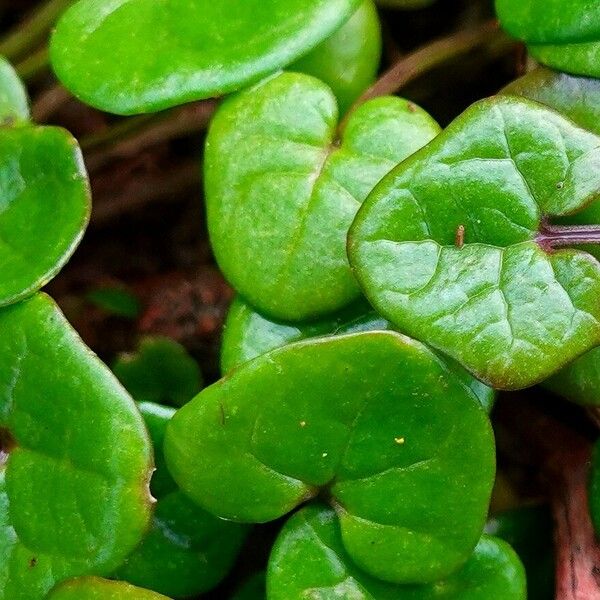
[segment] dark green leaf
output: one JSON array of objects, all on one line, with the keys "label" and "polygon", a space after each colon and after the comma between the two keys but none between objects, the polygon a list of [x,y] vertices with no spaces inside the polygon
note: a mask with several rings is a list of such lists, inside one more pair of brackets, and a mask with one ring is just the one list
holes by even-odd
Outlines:
[{"label": "dark green leaf", "polygon": [[[502,96],[475,103],[430,144],[399,165],[376,188],[359,212],[349,234],[349,255],[366,296],[377,310],[404,332],[431,345],[457,360],[477,377],[496,388],[513,389],[535,384],[600,342],[600,265],[586,253],[568,249],[545,251],[537,240],[543,219],[573,213],[600,195],[600,139],[540,104],[514,97]],[[464,226],[464,244],[459,239],[460,228]]]},{"label": "dark green leaf", "polygon": [[137,401],[142,402],[152,402],[177,406],[183,405],[199,392],[203,385],[202,373],[196,361],[189,355],[184,347],[170,338],[156,336],[143,338],[140,342],[138,352],[131,354],[121,354],[114,364],[113,369],[119,379]]},{"label": "dark green leaf", "polygon": [[360,5],[360,0],[221,0],[171,0],[167,3],[142,0],[81,0],[68,10],[57,25],[51,44],[51,60],[56,73],[68,89],[85,102],[106,111],[121,114],[152,112],[190,101],[221,95],[242,88],[283,67],[314,48],[343,24]]},{"label": "dark green leaf", "polygon": [[317,80],[304,75],[286,73],[273,78],[226,101],[215,116],[208,135],[205,160],[208,224],[214,251],[224,274],[238,291],[262,312],[275,318],[290,320],[312,319],[340,308],[357,299],[360,293],[347,261],[345,248],[347,231],[358,208],[377,181],[398,162],[419,148],[437,134],[439,128],[425,112],[411,103],[395,97],[378,98],[365,103],[352,114],[340,143],[335,139],[338,120],[336,101],[329,88]]},{"label": "dark green leaf", "polygon": [[49,298],[37,294],[31,299],[0,311],[0,427],[10,433],[9,454],[5,468],[6,484],[0,491],[0,503],[10,508],[0,512],[0,599],[5,600],[41,600],[54,584],[68,577],[90,574],[110,574],[140,541],[150,519],[150,499],[148,484],[151,471],[151,448],[142,419],[133,402],[109,371],[84,345]]},{"label": "dark green leaf", "polygon": [[86,295],[86,299],[106,312],[110,314],[127,318],[134,319],[139,316],[140,309],[140,305],[139,301],[135,295],[128,291],[119,287],[101,287],[91,291]]},{"label": "dark green leaf", "polygon": [[339,598],[358,600],[526,600],[525,574],[518,558],[508,544],[496,538],[484,536],[465,565],[445,580],[426,585],[395,585],[376,580],[356,567],[345,550],[335,512],[318,505],[312,505],[299,511],[288,521],[279,535],[270,558],[267,582],[269,600],[298,600],[309,598],[332,600]]},{"label": "dark green leaf", "polygon": [[345,547],[357,564],[378,578],[399,582],[427,582],[446,576],[465,562],[479,539],[485,519],[494,473],[494,449],[490,423],[473,393],[433,353],[420,344],[393,332],[367,332],[300,342],[273,351],[246,364],[206,390],[176,413],[168,425],[164,451],[171,473],[186,494],[215,515],[244,522],[264,522],[278,518],[301,503],[322,493],[328,496],[339,515]]}]

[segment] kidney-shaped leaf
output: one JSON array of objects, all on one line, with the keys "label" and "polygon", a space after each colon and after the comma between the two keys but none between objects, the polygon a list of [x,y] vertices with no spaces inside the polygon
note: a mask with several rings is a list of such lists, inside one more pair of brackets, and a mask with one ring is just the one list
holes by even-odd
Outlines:
[{"label": "kidney-shaped leaf", "polygon": [[68,10],[59,21],[51,42],[51,58],[55,72],[68,89],[84,101],[100,109],[120,114],[151,112],[194,100],[221,95],[241,88],[283,67],[315,47],[343,24],[359,6],[360,0],[212,0],[172,0],[165,2],[142,0],[81,0]]},{"label": "kidney-shaped leaf", "polygon": [[422,146],[437,134],[438,126],[425,112],[405,100],[389,97],[369,101],[353,112],[340,142],[335,139],[338,120],[336,101],[329,88],[319,81],[306,75],[283,73],[226,101],[214,118],[207,139],[205,163],[208,223],[212,244],[219,264],[225,275],[240,293],[264,313],[280,319],[297,320],[312,318],[340,308],[359,297],[359,290],[348,265],[345,249],[347,231],[360,204],[380,178],[401,160]]},{"label": "kidney-shaped leaf", "polygon": [[203,392],[176,413],[166,429],[165,454],[171,474],[186,493],[207,510],[221,517],[247,522],[263,522],[276,519],[319,493],[326,493],[339,514],[345,546],[354,560],[375,576],[392,581],[429,581],[446,575],[465,561],[481,535],[494,473],[494,448],[489,422],[474,394],[426,347],[394,332],[367,332],[301,342],[280,348],[249,362]]},{"label": "kidney-shaped leaf", "polygon": [[64,130],[52,127],[17,126],[13,127],[0,127],[0,274],[0,306],[14,302],[32,293],[47,283],[69,259],[81,239],[89,218],[90,206],[90,194],[86,172],[77,142]]},{"label": "kidney-shaped leaf", "polygon": [[359,212],[349,234],[349,255],[368,300],[403,332],[432,345],[460,362],[479,379],[497,388],[513,389],[533,385],[600,341],[600,265],[586,253],[568,249],[552,250],[565,241],[559,233],[548,235],[543,219],[575,212],[600,194],[600,138],[575,126],[572,122],[535,102],[506,96],[477,102],[452,123],[436,140],[401,164],[380,183]]},{"label": "kidney-shaped leaf", "polygon": [[308,597],[321,598],[343,598],[360,600],[526,600],[525,574],[522,565],[512,549],[506,542],[486,535],[480,540],[472,555],[464,566],[444,580],[425,585],[401,585],[386,583],[371,577],[356,567],[345,550],[335,512],[317,504],[302,509],[289,519],[277,538],[269,560],[267,583],[267,600],[301,600]]},{"label": "kidney-shaped leaf", "polygon": [[26,89],[13,68],[4,58],[0,57],[0,125],[13,123],[17,121],[27,121],[29,118],[29,103]]},{"label": "kidney-shaped leaf", "polygon": [[[341,311],[315,322],[286,323],[270,320],[259,313],[238,297],[233,302],[228,313],[223,334],[221,348],[221,368],[223,374],[244,363],[271,350],[302,340],[327,335],[337,335],[367,331],[383,331],[393,329],[390,322],[380,317],[363,299]],[[489,414],[495,400],[495,391],[472,376],[453,360],[445,359],[448,365],[465,384],[470,387]]]},{"label": "kidney-shaped leaf", "polygon": [[43,598],[52,586],[65,578],[89,574],[109,574],[119,565],[141,539],[150,519],[150,499],[148,484],[152,466],[150,443],[141,417],[132,400],[108,370],[84,345],[49,298],[37,294],[31,299],[0,310],[0,430],[5,432],[4,450],[9,450],[5,468],[6,489],[0,494],[9,511],[0,511],[3,521],[0,532],[0,599],[5,600],[35,600]]},{"label": "kidney-shaped leaf", "polygon": [[70,580],[58,586],[48,596],[47,600],[170,600],[162,595],[130,585],[124,582],[107,580],[95,577],[84,577]]},{"label": "kidney-shaped leaf", "polygon": [[600,77],[600,4],[595,0],[496,0],[496,9],[502,26],[511,34],[527,42],[530,53],[541,62],[558,69],[577,74]]}]

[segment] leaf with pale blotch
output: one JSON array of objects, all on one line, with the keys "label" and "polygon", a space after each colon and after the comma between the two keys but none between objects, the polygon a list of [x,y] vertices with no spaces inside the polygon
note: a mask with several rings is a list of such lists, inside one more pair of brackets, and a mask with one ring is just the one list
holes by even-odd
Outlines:
[{"label": "leaf with pale blotch", "polygon": [[600,139],[540,104],[515,97],[501,96],[474,104],[429,145],[405,161],[381,181],[360,210],[349,234],[349,256],[359,281],[371,304],[400,330],[435,347],[462,364],[478,378],[496,388],[515,389],[535,384],[600,342],[600,264],[586,253],[569,249],[553,250],[550,244],[560,242],[560,234],[550,240],[543,220],[573,213],[600,196]]},{"label": "leaf with pale blotch", "polygon": [[329,498],[339,517],[345,548],[354,561],[377,578],[398,582],[429,582],[450,574],[467,560],[480,536],[485,521],[495,467],[493,437],[488,419],[473,393],[436,355],[419,343],[392,332],[366,332],[299,342],[270,352],[238,368],[179,410],[168,425],[164,448],[168,468],[181,489],[202,507],[220,517],[245,522],[272,521],[319,494]]},{"label": "leaf with pale blotch", "polygon": [[135,587],[124,582],[107,580],[96,577],[84,577],[68,581],[56,587],[47,598],[47,600],[170,600],[165,596],[147,590]]},{"label": "leaf with pale blotch", "polygon": [[217,260],[226,277],[243,296],[264,313],[278,319],[295,320],[313,319],[343,307],[359,297],[360,293],[346,258],[346,235],[358,207],[380,178],[401,160],[425,144],[437,134],[438,126],[423,110],[403,99],[388,97],[368,101],[352,113],[341,139],[337,140],[338,112],[334,95],[324,83],[305,75],[284,73],[225,101],[213,120],[206,143],[205,180],[209,232]]}]

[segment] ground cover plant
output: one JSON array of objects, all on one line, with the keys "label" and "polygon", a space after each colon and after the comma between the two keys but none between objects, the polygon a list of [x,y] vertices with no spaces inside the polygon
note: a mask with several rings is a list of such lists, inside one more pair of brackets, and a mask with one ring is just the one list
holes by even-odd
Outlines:
[{"label": "ground cover plant", "polygon": [[0,8],[0,600],[240,599],[585,600],[600,597],[600,411],[600,8],[591,0],[253,0],[149,2],[145,0],[22,0]]}]

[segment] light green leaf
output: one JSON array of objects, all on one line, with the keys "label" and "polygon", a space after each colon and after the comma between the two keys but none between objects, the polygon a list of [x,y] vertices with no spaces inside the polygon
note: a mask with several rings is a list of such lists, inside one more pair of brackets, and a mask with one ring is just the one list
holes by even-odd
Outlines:
[{"label": "light green leaf", "polygon": [[81,0],[68,10],[59,21],[51,42],[51,60],[56,73],[66,87],[86,103],[106,111],[121,114],[151,112],[199,99],[222,95],[244,87],[280,69],[314,48],[342,25],[360,5],[360,0],[222,0],[172,0],[165,2],[150,0]]},{"label": "light green leaf", "polygon": [[[376,314],[366,302],[362,300],[335,314],[315,322],[295,323],[284,323],[271,320],[263,316],[238,297],[232,302],[225,324],[221,348],[221,366],[223,374],[248,361],[269,351],[297,341],[328,335],[337,335],[367,331],[384,331],[393,329],[390,323]],[[470,375],[454,361],[446,359],[447,364],[464,383],[471,388],[487,412],[491,412],[495,399],[495,391]]]},{"label": "light green leaf", "polygon": [[[586,253],[568,249],[549,251],[540,235],[543,219],[573,213],[600,195],[600,138],[575,126],[572,122],[537,103],[518,98],[502,96],[475,103],[430,144],[399,165],[377,186],[358,214],[349,234],[349,255],[362,288],[374,308],[404,332],[435,347],[462,364],[479,379],[498,389],[517,389],[537,383],[600,342],[600,265]],[[464,245],[456,240],[462,226],[464,230]]]},{"label": "light green leaf", "polygon": [[575,74],[600,77],[600,4],[595,0],[496,0],[496,10],[502,26],[511,34],[527,43],[531,54],[543,64]]},{"label": "light green leaf", "polygon": [[287,73],[272,78],[226,101],[213,119],[206,144],[205,166],[208,225],[214,252],[225,275],[237,290],[262,312],[275,318],[295,321],[315,318],[341,308],[359,297],[360,293],[347,261],[345,248],[347,231],[358,208],[377,181],[398,162],[422,146],[438,133],[438,126],[424,111],[405,100],[389,97],[372,100],[359,107],[350,117],[341,141],[337,140],[338,113],[335,99],[327,86],[309,76]]},{"label": "light green leaf", "polygon": [[123,582],[106,580],[95,577],[85,577],[71,580],[59,586],[48,596],[47,600],[169,600],[167,597],[153,592],[135,587]]},{"label": "light green leaf", "polygon": [[446,579],[427,585],[411,586],[386,583],[373,578],[356,567],[345,550],[335,512],[317,504],[302,509],[289,519],[277,538],[269,560],[267,583],[267,600],[299,600],[307,598],[330,600],[341,598],[356,600],[526,600],[526,585],[523,567],[511,547],[500,539],[484,536],[465,565]]},{"label": "light green leaf", "polygon": [[375,79],[380,62],[382,42],[380,20],[373,0],[363,0],[359,8],[349,20],[342,27],[310,53],[289,66],[288,70],[306,73],[313,76],[327,84],[333,91],[338,101],[340,113],[344,114],[365,89],[371,85]]},{"label": "light green leaf", "polygon": [[109,574],[119,565],[141,539],[150,519],[150,499],[148,483],[152,467],[150,443],[141,417],[133,402],[109,371],[84,345],[49,298],[43,295],[37,295],[26,301],[0,310],[0,425],[7,439],[6,488],[0,494],[1,502],[9,511],[0,511],[4,520],[0,527],[0,600],[41,600],[56,583],[70,577],[89,574]]},{"label": "light green leaf", "polygon": [[14,123],[16,121],[27,121],[29,118],[29,103],[26,89],[13,68],[4,58],[0,57],[0,124]]},{"label": "light green leaf", "polygon": [[52,127],[19,126],[15,127],[0,127],[0,273],[0,306],[15,302],[33,293],[54,277],[71,256],[81,239],[89,218],[90,208],[90,191],[83,161],[77,142],[64,130]]},{"label": "light green leaf", "polygon": [[273,351],[246,364],[206,390],[178,411],[168,425],[164,451],[170,472],[185,493],[205,509],[220,517],[245,522],[265,522],[279,517],[319,494],[329,497],[340,518],[343,542],[353,561],[377,578],[399,582],[427,582],[446,576],[465,562],[479,539],[484,524],[494,473],[494,447],[489,421],[473,393],[425,346],[392,332],[367,332],[300,342]]}]

